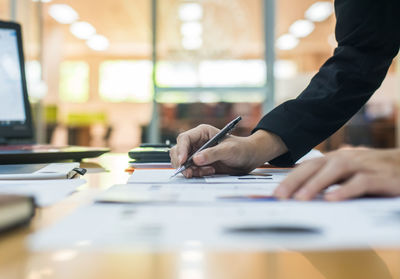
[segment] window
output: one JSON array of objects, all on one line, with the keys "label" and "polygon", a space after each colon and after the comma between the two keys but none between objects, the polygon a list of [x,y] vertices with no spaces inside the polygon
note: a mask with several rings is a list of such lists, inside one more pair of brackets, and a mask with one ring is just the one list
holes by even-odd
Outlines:
[{"label": "window", "polygon": [[65,102],[71,102],[82,103],[86,102],[89,98],[89,66],[86,62],[80,61],[66,61],[61,63],[60,70],[60,86],[59,91],[60,95],[60,99]]},{"label": "window", "polygon": [[141,61],[119,60],[113,61],[106,61],[100,64],[99,87],[99,93],[101,98],[106,101],[115,102],[123,102],[127,101],[134,102],[147,102],[151,101],[152,95],[152,84],[151,79],[152,65],[150,61],[143,60]]},{"label": "window", "polygon": [[159,62],[157,68],[157,84],[162,87],[173,86],[177,87],[182,86],[199,86],[204,87],[213,86],[217,87],[232,86],[263,86],[265,83],[265,64],[263,60],[205,60],[197,63],[183,62]]},{"label": "window", "polygon": [[218,102],[262,102],[266,97],[267,88],[266,73],[266,65],[264,57],[264,44],[262,12],[262,1],[258,0],[240,1],[204,1],[160,0],[158,4],[159,16],[156,26],[158,30],[156,46],[156,102],[176,103],[195,102],[213,103]]}]

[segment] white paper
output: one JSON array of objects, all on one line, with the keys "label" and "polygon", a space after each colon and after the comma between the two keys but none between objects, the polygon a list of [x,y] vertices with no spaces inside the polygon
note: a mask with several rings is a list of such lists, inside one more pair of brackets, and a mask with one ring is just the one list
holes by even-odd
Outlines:
[{"label": "white paper", "polygon": [[129,166],[134,168],[137,169],[161,169],[165,168],[167,169],[172,168],[172,167],[171,163],[167,162],[161,162],[163,163],[158,162],[150,163],[145,163],[131,162],[130,161]]},{"label": "white paper", "polygon": [[269,183],[273,183],[275,184],[281,182],[286,177],[290,170],[276,169],[256,169],[249,174],[240,176],[220,175],[207,176],[205,179],[207,183],[238,183],[242,184],[255,183],[263,183],[261,184]]},{"label": "white paper", "polygon": [[242,176],[218,175],[207,176],[202,178],[186,178],[181,174],[171,178],[175,170],[170,169],[164,170],[157,169],[147,170],[141,169],[135,170],[128,180],[128,183],[137,183],[139,184],[144,183],[183,184],[206,183],[238,183],[242,184],[265,183],[276,183],[282,181],[287,174],[289,173],[290,169],[267,169],[256,169],[250,174]]},{"label": "white paper", "polygon": [[81,185],[85,183],[86,181],[82,179],[59,179],[55,180],[35,180],[13,181],[0,181],[0,193],[26,195],[33,196],[37,205],[43,207],[51,205],[60,201],[73,192]]},{"label": "white paper", "polygon": [[171,169],[139,169],[134,171],[128,180],[128,183],[170,183],[174,184],[181,183],[205,183],[205,178],[185,178],[182,174],[178,174],[178,175],[172,178],[170,177],[174,174],[175,170]]},{"label": "white paper", "polygon": [[[144,249],[157,251],[183,249],[195,241],[200,248],[236,250],[277,250],[286,249],[293,250],[354,249],[374,247],[400,247],[400,199],[378,199],[335,203],[321,202],[300,202],[242,203],[202,206],[142,206],[114,204],[95,204],[80,209],[53,227],[37,233],[30,240],[30,247],[35,250],[60,249],[95,249],[140,250]],[[281,228],[282,231],[276,232],[273,228]]]},{"label": "white paper", "polygon": [[[229,181],[213,183],[206,179],[186,179],[180,176],[175,179],[168,179],[174,170],[136,170],[130,178],[130,185],[117,185],[99,196],[97,200],[122,201],[131,203],[96,203],[83,207],[50,228],[35,233],[29,240],[29,247],[36,251],[60,249],[83,249],[128,251],[141,250],[160,251],[189,249],[194,242],[201,249],[269,251],[280,250],[320,250],[384,248],[400,247],[400,198],[362,199],[335,203],[316,200],[308,202],[265,200],[220,199],[227,196],[239,196],[270,195],[279,183],[232,183],[232,177],[226,176]],[[257,169],[256,172],[270,172],[277,177],[286,175],[288,170]]]},{"label": "white paper", "polygon": [[102,193],[97,197],[97,201],[107,202],[144,203],[167,203],[202,204],[236,202],[256,202],[270,200],[276,185],[270,183],[265,185],[257,184],[238,185],[232,184],[218,184],[214,185],[206,184],[190,184],[186,185],[180,184],[156,184],[158,185],[139,184],[115,185],[108,190]]}]

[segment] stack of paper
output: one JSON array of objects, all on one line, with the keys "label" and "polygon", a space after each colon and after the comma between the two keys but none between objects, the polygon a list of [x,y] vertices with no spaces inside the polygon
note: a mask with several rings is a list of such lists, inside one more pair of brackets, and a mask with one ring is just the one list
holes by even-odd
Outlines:
[{"label": "stack of paper", "polygon": [[325,249],[353,249],[375,247],[400,246],[400,198],[386,199],[360,199],[352,201],[332,203],[317,199],[311,202],[279,201],[270,196],[279,183],[288,174],[289,170],[277,169],[259,169],[249,175],[241,176],[226,176],[216,175],[204,178],[186,179],[181,175],[170,180],[173,170],[136,170],[125,185],[116,185],[97,197],[96,203],[80,209],[76,212],[51,228],[35,234],[30,240],[30,244],[33,249],[60,249],[64,248],[85,249],[115,249],[122,250],[149,249],[158,251],[168,249],[184,249],[195,243],[200,248],[225,249],[267,250],[284,249],[304,250]]},{"label": "stack of paper", "polygon": [[[71,248],[78,249],[106,249],[129,250],[146,249],[160,251],[174,249],[183,249],[191,243],[196,242],[200,248],[216,249],[273,250],[280,249],[299,250],[330,249],[353,249],[375,247],[400,246],[400,199],[390,199],[381,201],[371,200],[338,203],[314,202],[305,203],[299,202],[239,203],[234,204],[199,206],[188,205],[170,206],[142,206],[122,204],[96,204],[80,209],[55,226],[36,235],[30,239],[30,245],[34,250]],[[85,243],[85,247],[81,247],[79,243]]]}]

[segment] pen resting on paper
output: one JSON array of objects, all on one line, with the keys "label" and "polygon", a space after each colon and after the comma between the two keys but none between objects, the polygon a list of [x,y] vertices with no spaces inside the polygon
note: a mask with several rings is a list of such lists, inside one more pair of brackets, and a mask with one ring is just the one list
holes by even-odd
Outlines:
[{"label": "pen resting on paper", "polygon": [[229,132],[233,130],[238,123],[242,118],[239,116],[230,122],[222,129],[215,135],[210,139],[193,154],[189,157],[185,163],[179,168],[176,171],[171,177],[172,178],[186,169],[193,165],[193,157],[203,150],[210,147],[217,145]]}]

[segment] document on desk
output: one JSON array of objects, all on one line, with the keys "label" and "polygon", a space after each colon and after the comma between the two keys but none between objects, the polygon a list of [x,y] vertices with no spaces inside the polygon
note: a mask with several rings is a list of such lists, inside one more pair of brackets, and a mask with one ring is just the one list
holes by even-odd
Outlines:
[{"label": "document on desk", "polygon": [[170,178],[175,171],[172,169],[139,169],[134,171],[128,180],[128,183],[163,183],[176,184],[201,183],[205,183],[205,178],[193,178],[189,179],[185,178],[182,174],[180,174],[173,178]]},{"label": "document on desk", "polygon": [[[249,174],[241,176],[219,175],[214,175],[201,178],[193,178],[187,179],[181,174],[171,179],[171,175],[176,171],[172,169],[136,169],[129,178],[127,183],[164,183],[173,184],[214,183],[239,183],[243,184],[250,183],[274,183],[281,182],[287,175],[291,169],[273,168],[258,168]],[[317,150],[312,150],[299,160],[297,163],[300,163],[306,160],[323,156],[321,152]]]},{"label": "document on desk", "polygon": [[308,202],[286,201],[277,201],[270,196],[282,177],[287,174],[287,170],[261,169],[250,175],[258,177],[272,177],[277,181],[271,183],[242,181],[232,182],[232,177],[215,176],[199,179],[186,179],[182,176],[169,180],[172,170],[136,170],[128,184],[114,186],[97,197],[97,202],[81,208],[58,223],[35,234],[29,238],[29,248],[35,251],[61,249],[110,251],[178,251],[195,247],[202,249],[267,251],[284,250],[306,251],[313,250],[360,249],[394,247],[400,247],[400,198],[371,198],[340,202],[328,202],[317,200]]},{"label": "document on desk", "polygon": [[243,184],[252,183],[260,183],[264,184],[267,183],[271,183],[275,184],[280,182],[286,177],[290,170],[276,169],[256,169],[249,174],[240,176],[226,175],[216,175],[204,177],[207,183],[239,183]]},{"label": "document on desk", "polygon": [[76,190],[80,186],[87,182],[82,179],[58,179],[56,180],[35,180],[13,181],[0,181],[0,193],[12,194],[29,195],[34,197],[37,205],[41,207],[49,206],[56,203],[60,201],[69,195]]},{"label": "document on desk", "polygon": [[299,202],[291,201],[267,203],[239,203],[235,204],[199,206],[188,205],[174,206],[168,205],[140,206],[132,204],[111,204],[97,203],[81,208],[54,226],[34,234],[29,240],[30,248],[34,250],[61,249],[72,249],[83,250],[87,249],[102,250],[130,251],[141,250],[157,251],[189,249],[193,244],[202,249],[252,250],[263,251],[284,250],[347,249],[400,247],[400,199],[371,199],[336,203],[318,201],[310,202]]},{"label": "document on desk", "polygon": [[244,185],[230,184],[157,184],[153,185],[149,184],[137,184],[115,185],[106,191],[100,194],[96,199],[97,202],[118,203],[149,204],[164,204],[168,203],[173,204],[202,204],[207,205],[211,203],[218,203],[223,204],[241,202],[258,202],[277,201],[272,195],[276,185],[270,183],[265,185],[259,184],[248,184]]},{"label": "document on desk", "polygon": [[181,174],[177,175],[176,177],[170,178],[174,171],[169,169],[156,169],[148,170],[138,169],[128,178],[128,183],[139,183],[137,184],[148,183],[186,184],[203,183],[239,183],[243,184],[252,183],[276,183],[282,181],[289,172],[289,170],[277,169],[256,169],[250,174],[241,176],[219,175],[214,175],[201,178],[186,178]]}]

